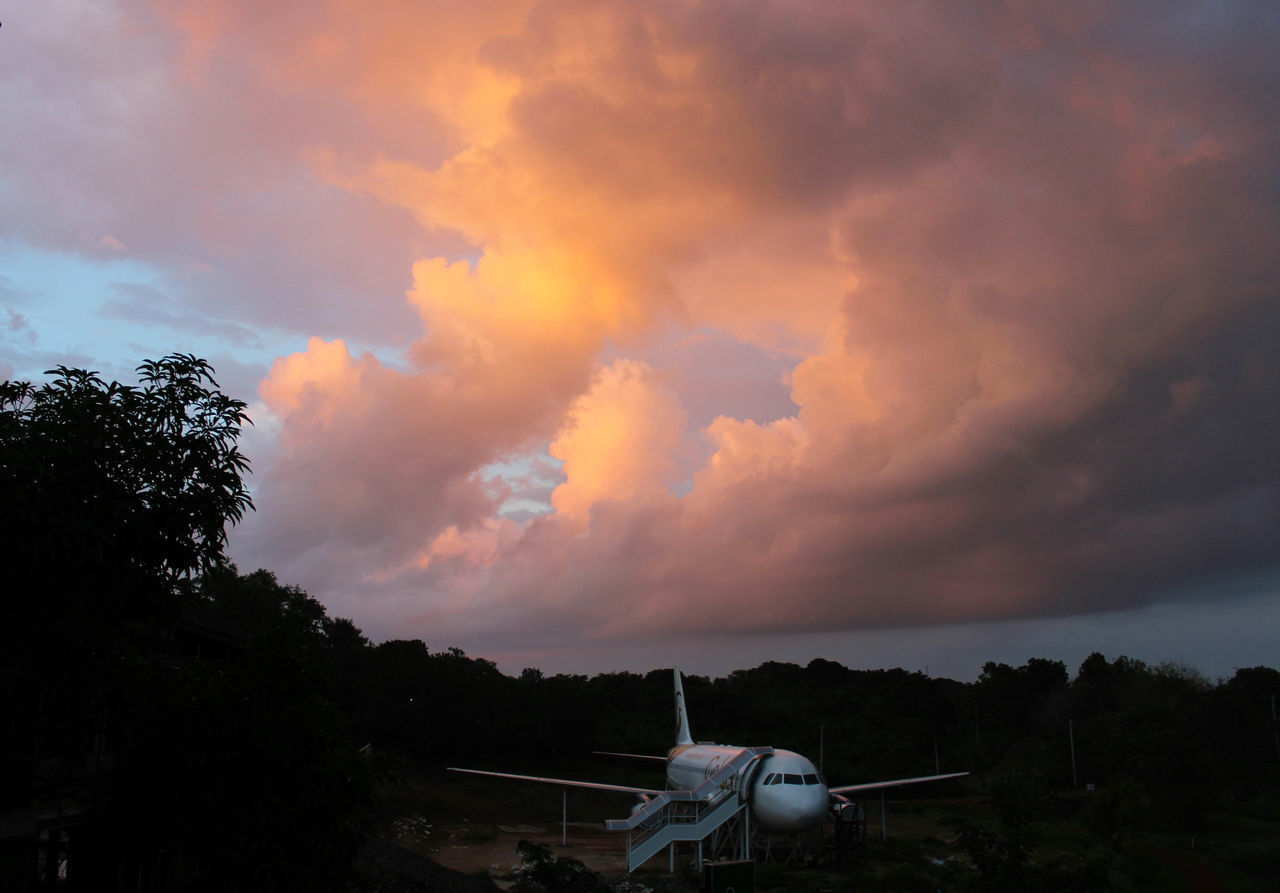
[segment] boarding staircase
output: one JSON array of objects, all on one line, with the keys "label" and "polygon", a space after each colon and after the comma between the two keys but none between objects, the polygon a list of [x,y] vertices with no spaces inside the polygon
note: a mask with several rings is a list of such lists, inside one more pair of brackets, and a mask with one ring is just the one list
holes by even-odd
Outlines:
[{"label": "boarding staircase", "polygon": [[678,842],[696,842],[699,864],[703,855],[703,841],[723,830],[733,832],[726,836],[731,858],[750,858],[751,849],[748,795],[755,768],[759,761],[773,753],[772,747],[747,747],[694,790],[667,791],[656,795],[625,820],[608,820],[605,827],[611,831],[625,831],[627,835],[628,872],[633,871],[655,855]]}]

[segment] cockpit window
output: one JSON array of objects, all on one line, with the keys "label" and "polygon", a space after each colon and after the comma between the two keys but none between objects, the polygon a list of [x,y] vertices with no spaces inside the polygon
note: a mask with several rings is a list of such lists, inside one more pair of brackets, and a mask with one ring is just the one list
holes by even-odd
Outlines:
[{"label": "cockpit window", "polygon": [[777,777],[778,777],[776,773],[769,773],[766,777],[763,782],[764,785],[772,785],[777,783]]},{"label": "cockpit window", "polygon": [[786,773],[785,776],[785,783],[790,784],[799,785],[803,784],[802,776],[799,774]]},{"label": "cockpit window", "polygon": [[819,784],[819,779],[817,775],[813,773],[808,773],[803,776],[805,785],[815,785]]}]

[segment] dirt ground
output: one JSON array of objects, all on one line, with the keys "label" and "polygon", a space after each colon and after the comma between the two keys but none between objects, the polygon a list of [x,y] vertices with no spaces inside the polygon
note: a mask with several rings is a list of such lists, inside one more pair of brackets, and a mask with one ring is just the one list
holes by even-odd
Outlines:
[{"label": "dirt ground", "polygon": [[607,832],[597,823],[569,823],[564,845],[560,825],[553,828],[539,825],[498,825],[494,838],[487,840],[471,840],[466,826],[443,829],[449,839],[436,840],[433,845],[437,852],[431,857],[448,868],[468,873],[486,869],[495,875],[507,873],[521,861],[516,846],[522,840],[549,846],[555,855],[576,858],[595,871],[610,875],[626,873],[625,835]]},{"label": "dirt ground", "polygon": [[[605,831],[603,819],[625,817],[631,805],[626,798],[590,791],[574,792],[568,801],[567,845],[563,845],[559,817],[564,802],[562,790],[541,785],[508,785],[495,780],[440,772],[419,771],[409,774],[406,783],[389,788],[383,793],[386,810],[383,834],[398,844],[426,856],[448,868],[468,874],[486,871],[503,887],[502,881],[521,860],[516,848],[521,839],[549,847],[554,855],[578,859],[591,869],[611,877],[626,876],[625,834]],[[668,867],[664,858],[654,858],[642,872],[648,875]]]},{"label": "dirt ground", "polygon": [[[415,827],[403,827],[397,835],[396,843],[421,854],[446,867],[470,875],[485,871],[503,889],[509,888],[511,871],[521,862],[516,846],[523,840],[549,847],[555,856],[566,856],[579,860],[589,868],[609,877],[618,878],[627,876],[625,844],[625,835],[607,832],[599,822],[569,822],[563,845],[561,825],[488,825],[465,823],[433,823],[417,822]],[[651,861],[649,869],[666,869],[665,860],[658,858]]]}]

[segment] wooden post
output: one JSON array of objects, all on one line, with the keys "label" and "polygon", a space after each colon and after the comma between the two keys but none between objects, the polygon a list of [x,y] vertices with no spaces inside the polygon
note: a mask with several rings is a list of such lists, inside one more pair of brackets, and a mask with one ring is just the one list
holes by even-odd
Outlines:
[{"label": "wooden post", "polygon": [[1069,735],[1070,749],[1072,768],[1072,785],[1073,789],[1078,787],[1076,758],[1074,744],[1074,736],[1073,719],[1069,717]]}]

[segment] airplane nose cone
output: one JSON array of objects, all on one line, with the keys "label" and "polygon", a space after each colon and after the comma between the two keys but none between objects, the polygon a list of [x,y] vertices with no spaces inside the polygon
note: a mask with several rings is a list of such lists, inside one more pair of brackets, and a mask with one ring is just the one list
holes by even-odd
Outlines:
[{"label": "airplane nose cone", "polygon": [[825,785],[789,786],[779,785],[760,789],[753,804],[754,819],[767,830],[782,832],[800,831],[821,823],[825,817],[828,803],[827,789]]},{"label": "airplane nose cone", "polygon": [[826,816],[829,798],[828,789],[814,765],[808,760],[795,752],[777,749],[762,765],[752,790],[752,808],[754,821],[767,830],[785,832],[799,831],[819,825]]}]

